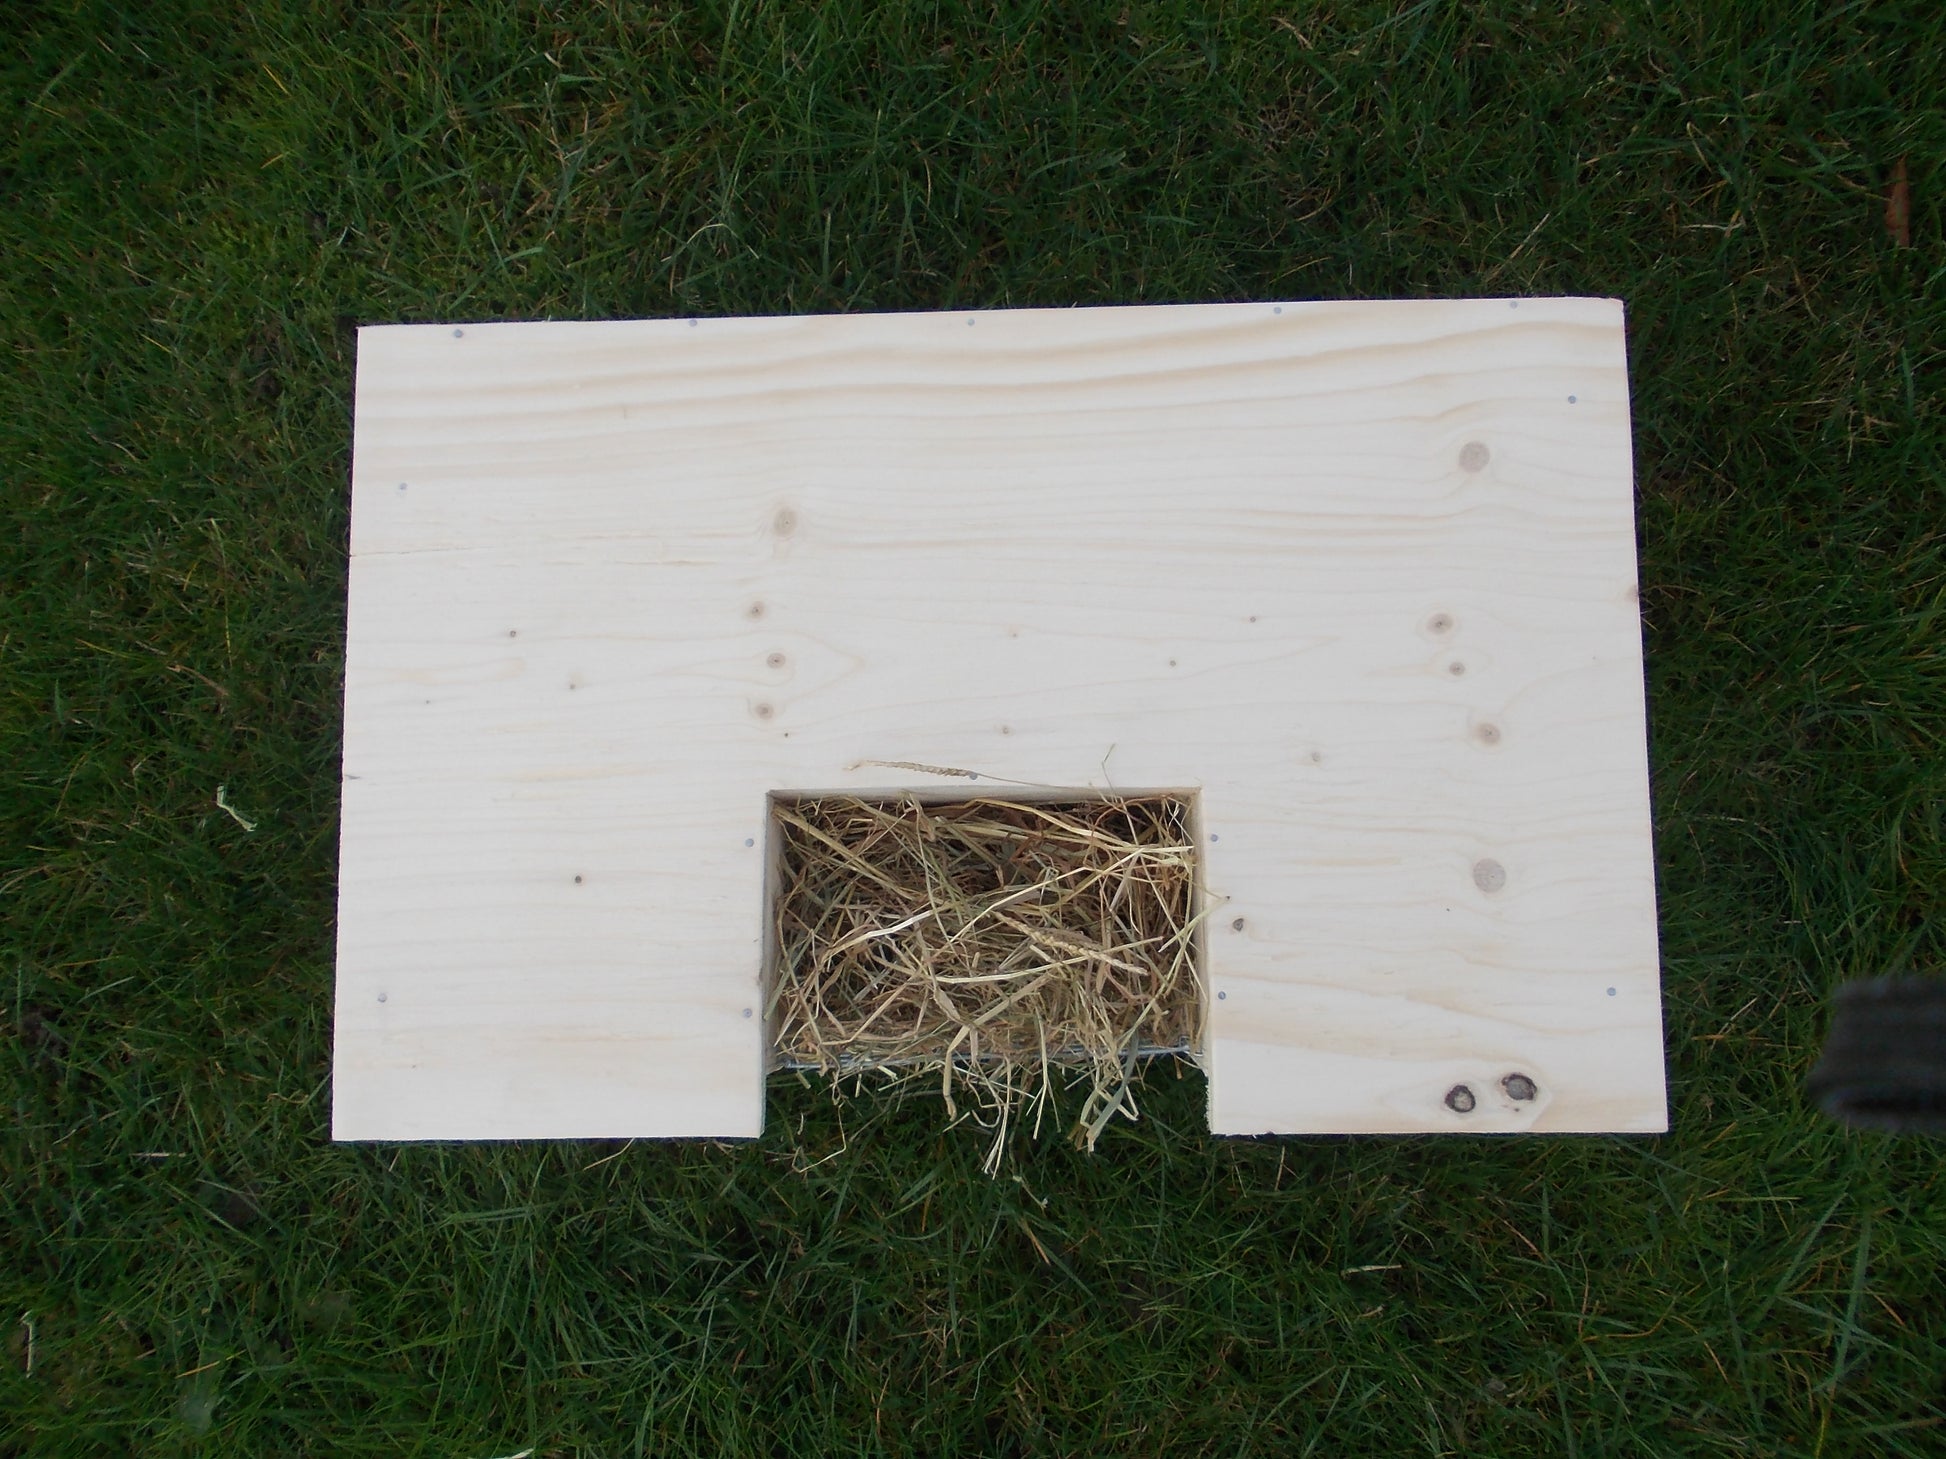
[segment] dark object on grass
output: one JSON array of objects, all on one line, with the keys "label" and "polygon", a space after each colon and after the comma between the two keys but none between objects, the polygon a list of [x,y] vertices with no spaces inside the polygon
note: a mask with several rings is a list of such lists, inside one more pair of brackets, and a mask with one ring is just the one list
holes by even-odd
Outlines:
[{"label": "dark object on grass", "polygon": [[1833,1017],[1821,1059],[1806,1083],[1810,1097],[1831,1117],[1857,1127],[1902,1132],[1946,1133],[1946,980],[1881,978],[1844,984],[1835,992]]}]

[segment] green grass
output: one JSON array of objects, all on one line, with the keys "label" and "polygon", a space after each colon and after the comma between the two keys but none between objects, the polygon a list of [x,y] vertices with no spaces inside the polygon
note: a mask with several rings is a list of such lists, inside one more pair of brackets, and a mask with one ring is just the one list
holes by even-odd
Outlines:
[{"label": "green grass", "polygon": [[[1946,250],[1946,12],[1934,3],[1573,4],[826,4],[18,3],[0,42],[0,338],[0,1012],[9,1111],[0,1142],[0,1452],[40,1455],[1210,1454],[1937,1455],[1946,1441],[1946,1146],[1844,1133],[1806,1111],[1799,1092],[1835,981],[1946,961]],[[325,1139],[349,397],[355,322],[1523,292],[1615,293],[1630,302],[1674,1131],[1663,1139],[1211,1141],[1198,1077],[1151,1076],[1146,1120],[1086,1158],[1050,1140],[997,1183],[927,1104],[830,1103],[783,1083],[756,1145],[335,1148]],[[1913,247],[1887,236],[1883,189],[1908,157]],[[256,832],[214,808],[220,784]]]}]

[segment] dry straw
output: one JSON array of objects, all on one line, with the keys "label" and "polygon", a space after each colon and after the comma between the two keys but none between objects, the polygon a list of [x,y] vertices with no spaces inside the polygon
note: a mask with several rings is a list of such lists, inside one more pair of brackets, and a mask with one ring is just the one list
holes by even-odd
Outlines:
[{"label": "dry straw", "polygon": [[1088,1150],[1115,1115],[1137,1117],[1129,1078],[1143,1055],[1196,1049],[1201,1035],[1195,854],[1187,803],[1179,796],[1143,795],[1041,802],[979,798],[943,803],[827,797],[776,803],[780,874],[776,911],[776,964],[767,1010],[782,1063],[839,1076],[884,1071],[893,1079],[937,1078],[950,1118],[971,1117],[995,1132],[987,1167],[997,1169],[1010,1130],[1031,1106],[1036,1133],[1055,1092],[1058,1068],[1076,1070],[1087,1091],[1072,1135]]}]

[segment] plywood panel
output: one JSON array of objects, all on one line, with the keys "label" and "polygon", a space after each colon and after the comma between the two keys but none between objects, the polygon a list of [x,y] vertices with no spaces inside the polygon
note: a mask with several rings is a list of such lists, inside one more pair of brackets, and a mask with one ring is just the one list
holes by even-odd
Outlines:
[{"label": "plywood panel", "polygon": [[[963,784],[887,762],[969,768],[1002,783],[1197,787],[1208,836],[1211,1126],[1221,1132],[1661,1129],[1664,1105],[1622,313],[1612,300],[1486,300],[365,329],[360,340],[348,658],[335,1129],[340,1138],[755,1134],[762,1122],[763,836],[768,792]],[[1532,1081],[1533,1099],[1505,1095],[1511,1073]]]}]

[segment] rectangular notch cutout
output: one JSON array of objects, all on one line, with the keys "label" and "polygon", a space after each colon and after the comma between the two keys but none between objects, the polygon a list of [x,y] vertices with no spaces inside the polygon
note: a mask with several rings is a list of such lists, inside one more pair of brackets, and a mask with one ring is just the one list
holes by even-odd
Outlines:
[{"label": "rectangular notch cutout", "polygon": [[842,1073],[943,1067],[1028,1090],[1045,1082],[1052,1066],[1093,1066],[1097,1085],[1123,1082],[1135,1060],[1160,1053],[1203,1057],[1206,1022],[1199,804],[1196,791],[1054,791],[970,796],[955,789],[871,793],[775,793],[770,798],[765,1007],[773,1066]]}]

